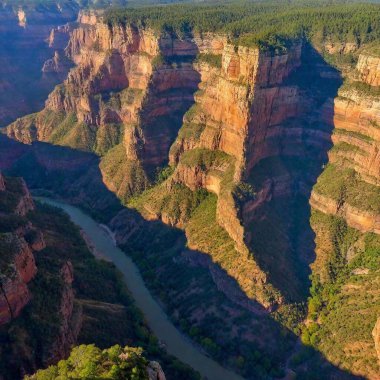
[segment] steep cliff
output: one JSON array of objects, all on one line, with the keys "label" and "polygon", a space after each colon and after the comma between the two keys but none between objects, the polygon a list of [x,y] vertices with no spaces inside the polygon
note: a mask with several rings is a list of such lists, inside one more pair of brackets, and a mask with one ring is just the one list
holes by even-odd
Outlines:
[{"label": "steep cliff", "polygon": [[[27,188],[24,181],[20,178],[4,177],[0,174],[0,256],[1,270],[0,277],[1,281],[0,316],[0,331],[4,344],[4,349],[0,353],[2,364],[0,368],[0,373],[5,376],[19,376],[22,372],[38,365],[38,360],[33,358],[34,354],[23,355],[19,358],[13,357],[8,358],[7,349],[14,353],[18,352],[19,348],[13,343],[9,343],[6,336],[10,333],[20,337],[26,341],[36,339],[40,341],[39,351],[41,356],[46,355],[52,363],[68,354],[72,344],[76,342],[80,326],[78,322],[73,323],[74,308],[73,275],[72,265],[69,261],[60,266],[59,262],[55,263],[57,267],[47,269],[45,264],[41,264],[41,260],[37,255],[44,255],[47,249],[44,236],[39,228],[35,226],[32,215],[36,212],[35,205]],[[51,325],[59,326],[55,332],[53,327],[49,334],[39,337],[35,336],[36,332],[44,326],[43,320],[55,320]],[[29,319],[29,330],[20,335],[20,327]],[[44,309],[40,308],[43,294],[47,295],[50,299],[49,303],[44,299]],[[20,365],[8,371],[6,367],[18,361]],[[28,351],[29,341],[22,349]],[[31,309],[34,314],[30,320],[29,315]],[[57,308],[49,308],[48,304],[57,306]]]},{"label": "steep cliff", "polygon": [[[145,189],[154,177],[155,170],[166,164],[168,157],[173,173],[155,189],[150,190],[132,204],[148,219],[160,218],[167,223],[185,229],[191,248],[207,252],[242,288],[248,297],[270,309],[287,300],[296,300],[304,297],[308,270],[297,271],[291,263],[305,267],[310,260],[299,253],[306,243],[300,242],[297,248],[285,244],[281,249],[293,252],[291,261],[286,253],[277,258],[283,262],[279,267],[255,242],[255,237],[245,232],[256,221],[255,214],[274,194],[287,196],[293,187],[305,188],[303,195],[307,196],[314,178],[294,180],[295,174],[277,179],[273,176],[262,184],[251,180],[253,170],[266,159],[280,155],[312,159],[311,149],[320,149],[319,160],[323,160],[329,138],[328,127],[321,131],[314,127],[331,121],[322,120],[321,112],[330,116],[332,102],[328,92],[333,86],[306,99],[312,90],[297,82],[297,68],[301,67],[299,77],[310,69],[317,69],[317,64],[309,68],[309,61],[316,58],[320,66],[313,78],[314,83],[321,77],[339,78],[332,69],[319,63],[318,56],[309,45],[302,47],[302,41],[291,42],[284,53],[263,52],[258,49],[231,45],[223,35],[209,33],[182,38],[168,33],[159,34],[151,29],[128,24],[105,25],[96,13],[81,13],[78,27],[70,31],[70,39],[65,51],[76,64],[65,81],[50,94],[43,111],[18,120],[7,128],[8,136],[27,143],[37,140],[50,142],[97,153],[101,156],[100,166],[105,184],[125,202],[133,195]],[[213,243],[200,246],[195,222],[191,223],[191,214],[200,204],[203,196],[196,198],[187,190],[195,191],[205,189],[217,195],[214,223],[227,233],[225,243],[230,240],[235,247],[222,259]],[[289,276],[280,276],[284,269],[289,271]],[[246,187],[242,179],[247,179],[249,183]],[[187,200],[181,206],[178,199]],[[306,142],[307,146],[300,147],[300,142]],[[256,200],[255,192],[261,195]]]},{"label": "steep cliff", "polygon": [[[363,69],[363,57],[359,56],[357,70],[346,73],[345,83],[337,93],[342,81],[339,71],[326,63],[320,52],[308,44],[293,43],[285,54],[274,55],[240,47],[233,49],[218,37],[218,50],[202,51],[193,67],[200,73],[199,90],[194,94],[195,104],[184,116],[184,123],[169,153],[171,169],[169,178],[130,203],[148,220],[157,219],[185,230],[189,248],[209,254],[213,262],[209,267],[216,284],[230,299],[254,312],[259,310],[246,302],[242,303],[220,274],[214,274],[215,265],[221,266],[229,278],[234,278],[247,297],[258,301],[269,310],[279,304],[279,315],[285,315],[288,303],[296,310],[296,302],[306,300],[309,283],[308,276],[312,273],[312,300],[320,280],[332,285],[337,299],[323,299],[317,307],[310,303],[309,310],[319,310],[324,316],[305,328],[304,342],[318,348],[335,364],[342,363],[345,369],[375,379],[378,368],[371,333],[378,310],[377,268],[379,247],[376,236],[368,235],[361,236],[344,227],[344,222],[364,233],[378,233],[378,195],[377,99],[377,91],[357,84],[357,72],[376,72],[375,68]],[[321,228],[323,223],[314,209],[344,218],[343,227],[334,227],[335,220]],[[368,322],[357,330],[351,302],[354,298],[357,311],[369,315]],[[374,295],[373,304],[362,298],[367,291]],[[338,315],[345,315],[353,320],[346,326]],[[334,304],[339,313],[329,313],[325,308]],[[200,188],[215,193],[217,198],[201,193]],[[313,209],[310,227],[309,197]],[[336,330],[343,332],[335,339],[331,338]],[[355,241],[364,242],[360,247],[351,246]],[[367,349],[355,348],[356,342]],[[222,227],[222,231],[215,230],[214,226]],[[349,90],[352,82],[356,90]],[[356,237],[349,241],[351,232]]]},{"label": "steep cliff", "polygon": [[[309,317],[316,322],[308,330],[314,344],[322,350],[332,362],[340,364],[354,372],[372,379],[377,379],[379,369],[375,347],[371,333],[379,314],[379,280],[378,269],[380,248],[379,233],[379,170],[378,101],[376,49],[373,44],[369,47],[358,50],[356,67],[346,73],[345,81],[334,101],[332,148],[328,153],[328,162],[312,191],[310,202],[312,209],[311,225],[315,234],[316,257],[312,265],[312,297],[309,303]],[[353,313],[365,314],[366,321],[358,330]],[[333,331],[340,331],[334,337],[328,338]],[[369,294],[373,295],[372,300],[367,299]],[[339,314],[332,310],[339,310]]]},{"label": "steep cliff", "polygon": [[[38,114],[18,120],[8,128],[8,135],[28,143],[34,140],[47,141],[80,149],[95,152],[103,157],[101,164],[105,184],[123,200],[135,192],[143,190],[157,167],[167,162],[165,157],[181,123],[182,115],[192,101],[192,96],[197,84],[197,75],[188,60],[195,55],[195,47],[173,43],[170,37],[159,39],[152,31],[130,26],[125,27],[115,26],[111,28],[100,22],[95,22],[92,14],[81,13],[79,20],[79,26],[72,31],[66,52],[77,65],[70,73],[63,85],[58,86],[48,99],[44,110]],[[156,127],[153,122],[159,124],[160,128]],[[57,66],[53,59],[51,64]]]},{"label": "steep cliff", "polygon": [[22,310],[30,301],[32,296],[28,287],[28,283],[34,278],[37,272],[33,251],[37,251],[44,248],[44,242],[40,232],[36,231],[33,226],[25,217],[28,212],[34,209],[34,205],[28,190],[22,179],[4,178],[0,173],[0,208],[1,230],[0,240],[1,280],[0,319],[0,324],[4,324],[18,317]]}]

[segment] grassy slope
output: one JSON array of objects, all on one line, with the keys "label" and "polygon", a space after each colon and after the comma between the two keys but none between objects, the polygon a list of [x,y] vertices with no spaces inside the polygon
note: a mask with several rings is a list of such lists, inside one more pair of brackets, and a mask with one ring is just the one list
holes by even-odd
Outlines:
[{"label": "grassy slope", "polygon": [[352,169],[339,167],[333,164],[329,164],[318,179],[314,189],[318,193],[333,199],[338,202],[345,202],[361,210],[376,214],[380,214],[380,188],[361,180],[360,176]]},{"label": "grassy slope", "polygon": [[316,233],[316,242],[318,249],[318,257],[313,269],[313,284],[311,290],[312,295],[309,301],[309,323],[302,336],[304,342],[312,345],[318,349],[333,363],[362,375],[374,375],[380,371],[371,333],[380,312],[380,237],[374,234],[362,234],[346,225],[344,220],[336,217],[325,215],[314,210],[311,219],[313,229]]}]

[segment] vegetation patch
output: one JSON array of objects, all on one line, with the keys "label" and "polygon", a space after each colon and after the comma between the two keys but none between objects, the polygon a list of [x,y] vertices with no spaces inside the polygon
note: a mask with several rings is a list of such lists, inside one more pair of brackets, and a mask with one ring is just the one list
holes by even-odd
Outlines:
[{"label": "vegetation patch", "polygon": [[198,140],[200,137],[202,133],[205,128],[205,124],[191,122],[189,123],[184,123],[179,131],[178,136],[179,139],[191,139]]},{"label": "vegetation patch", "polygon": [[371,333],[373,329],[380,311],[380,275],[378,270],[380,266],[380,236],[371,233],[363,234],[347,226],[345,220],[337,217],[323,214],[313,210],[311,220],[313,228],[316,233],[320,256],[317,260],[312,279],[311,295],[308,305],[309,318],[315,322],[309,324],[303,329],[302,338],[304,343],[313,346],[319,350],[333,363],[343,368],[363,375],[376,374],[379,370],[378,362]]},{"label": "vegetation patch", "polygon": [[124,128],[123,125],[117,124],[102,124],[98,129],[96,135],[96,140],[95,144],[94,151],[101,156],[105,154],[112,148],[117,145],[122,141],[123,133]]},{"label": "vegetation patch", "polygon": [[373,139],[369,136],[358,132],[346,130],[344,129],[337,128],[333,130],[334,134],[336,134],[343,135],[356,138],[364,141],[369,142],[373,141]]},{"label": "vegetation patch", "polygon": [[144,93],[143,89],[128,87],[118,92],[111,91],[110,93],[100,94],[98,95],[104,104],[104,106],[115,110],[120,111],[124,105],[125,106],[131,105],[137,101],[141,101],[141,99]]},{"label": "vegetation patch", "polygon": [[68,359],[59,361],[58,365],[52,366],[45,370],[40,370],[34,375],[30,376],[26,376],[25,380],[48,380],[69,379],[73,378],[78,379],[87,379],[91,378],[96,379],[125,379],[148,380],[148,373],[147,371],[148,361],[143,355],[143,350],[140,348],[114,346],[108,349],[102,350],[94,345],[81,345],[73,349]]},{"label": "vegetation patch", "polygon": [[227,154],[219,150],[213,150],[197,148],[185,152],[181,157],[180,163],[184,165],[190,167],[199,167],[203,170],[207,170],[213,167],[224,166],[230,162],[230,156]]},{"label": "vegetation patch", "polygon": [[136,161],[129,161],[126,157],[125,147],[123,143],[120,143],[108,151],[103,157],[100,163],[100,167],[104,179],[110,189],[115,192],[121,201],[125,204],[132,195],[140,193],[145,190],[148,185],[148,180],[144,171],[140,163]]},{"label": "vegetation patch", "polygon": [[371,213],[380,214],[380,188],[374,185],[368,183],[361,180],[360,175],[353,170],[332,164],[328,164],[318,180],[314,188],[315,191],[320,194],[333,199],[340,204],[342,204],[346,202],[352,206]]},{"label": "vegetation patch", "polygon": [[368,155],[367,154],[367,152],[360,148],[354,145],[344,142],[340,142],[336,144],[334,144],[334,145],[330,152],[337,153],[341,152],[348,153],[358,153],[364,156]]},{"label": "vegetation patch", "polygon": [[5,187],[6,187],[5,191],[0,191],[0,212],[5,214],[14,212],[17,206],[20,201],[21,197],[25,195],[24,192],[22,179],[13,177],[5,177]]},{"label": "vegetation patch", "polygon": [[196,62],[202,63],[206,63],[211,66],[220,69],[222,66],[222,55],[218,54],[206,53],[199,53],[196,58]]},{"label": "vegetation patch", "polygon": [[375,41],[373,42],[368,44],[362,49],[361,49],[360,53],[374,57],[380,57],[380,45],[379,41]]},{"label": "vegetation patch", "polygon": [[354,81],[347,79],[343,82],[343,83],[339,90],[339,93],[344,95],[344,91],[349,92],[353,91],[357,93],[361,96],[373,97],[377,97],[380,96],[380,86],[372,86],[364,82],[360,81]]},{"label": "vegetation patch", "polygon": [[65,139],[66,135],[75,127],[78,121],[75,114],[71,113],[64,116],[60,114],[55,116],[50,112],[46,112],[47,117],[43,117],[42,121],[44,124],[48,122],[49,118],[53,118],[57,118],[57,125],[55,126],[50,138],[50,141],[53,143],[58,144]]},{"label": "vegetation patch", "polygon": [[169,189],[166,184],[162,184],[146,191],[138,197],[134,198],[130,201],[129,206],[137,209],[144,215],[154,213],[156,217],[166,216],[164,218],[170,218],[175,225],[178,221],[182,224],[188,221],[192,213],[207,195],[207,191],[201,189],[196,191],[192,191],[184,185],[180,184],[172,184]]},{"label": "vegetation patch", "polygon": [[225,34],[237,45],[241,45],[258,47],[264,50],[272,50],[280,53],[286,50],[290,40],[306,36],[311,40],[319,42],[328,41],[336,42],[343,41],[363,44],[378,39],[380,35],[380,28],[377,21],[380,14],[380,8],[377,4],[329,3],[317,1],[296,1],[285,4],[277,1],[263,2],[237,2],[216,4],[190,4],[170,5],[163,7],[149,7],[131,8],[127,10],[109,10],[105,16],[105,20],[109,25],[118,24],[131,24],[141,27],[150,28],[160,33],[172,35],[182,38],[193,33],[200,33],[213,32]]}]

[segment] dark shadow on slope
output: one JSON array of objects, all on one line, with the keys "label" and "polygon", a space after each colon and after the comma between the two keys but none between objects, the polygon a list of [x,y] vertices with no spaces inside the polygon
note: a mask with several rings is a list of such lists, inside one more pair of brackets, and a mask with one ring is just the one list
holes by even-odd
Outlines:
[{"label": "dark shadow on slope", "polygon": [[311,45],[305,45],[302,54],[302,65],[292,73],[282,85],[284,87],[289,86],[298,88],[298,116],[286,119],[279,125],[270,126],[269,131],[279,130],[277,134],[268,132],[269,137],[262,143],[265,144],[263,157],[250,172],[248,181],[259,191],[264,188],[270,189],[271,196],[252,212],[245,216],[245,223],[248,236],[248,243],[259,264],[269,275],[269,281],[285,295],[288,301],[297,302],[305,301],[308,295],[310,270],[309,266],[315,259],[314,233],[310,225],[310,209],[309,200],[312,189],[323,169],[323,165],[328,161],[327,153],[332,145],[331,136],[333,128],[334,105],[333,101],[342,82],[339,72],[327,64],[319,53]]},{"label": "dark shadow on slope", "polygon": [[60,197],[64,199],[69,199],[71,203],[80,207],[97,219],[103,222],[108,222],[115,213],[122,209],[122,205],[117,197],[104,186],[99,168],[99,159],[96,155],[64,147],[38,142],[28,146],[10,139],[4,135],[0,133],[0,169],[14,176],[22,176],[26,181],[35,194],[48,196],[53,193],[55,197]]},{"label": "dark shadow on slope", "polygon": [[307,380],[334,379],[362,379],[337,368],[327,361],[322,354],[311,347],[303,346],[293,332],[278,323],[255,302],[247,298],[234,278],[230,277],[224,269],[212,262],[210,256],[200,251],[189,250],[186,246],[187,240],[183,231],[166,225],[159,221],[146,221],[137,212],[125,208],[111,223],[112,230],[117,231],[116,235],[122,249],[131,256],[138,265],[146,283],[151,290],[164,304],[168,313],[178,327],[204,348],[218,361],[237,370],[248,379],[278,379],[294,370],[300,378]]},{"label": "dark shadow on slope", "polygon": [[[227,366],[237,369],[248,379],[270,379],[281,378],[286,372],[285,367],[290,355],[294,356],[290,364],[301,379],[360,379],[333,366],[316,351],[297,343],[297,336],[274,320],[270,315],[249,311],[238,302],[233,302],[224,295],[224,284],[234,288],[238,297],[246,298],[236,282],[224,270],[211,262],[208,256],[201,252],[191,251],[186,247],[186,237],[183,231],[170,227],[159,221],[146,221],[135,211],[121,207],[115,196],[106,189],[101,180],[97,157],[91,154],[80,152],[67,148],[38,143],[29,146],[20,144],[0,135],[0,168],[10,174],[24,176],[30,186],[41,193],[42,190],[55,197],[60,197],[89,211],[100,221],[108,221],[121,209],[110,225],[116,232],[121,245],[136,261],[149,288],[164,304],[168,314],[179,327],[195,341],[202,345],[215,359]],[[213,276],[217,275],[221,281],[217,287],[210,275],[210,265]]]}]

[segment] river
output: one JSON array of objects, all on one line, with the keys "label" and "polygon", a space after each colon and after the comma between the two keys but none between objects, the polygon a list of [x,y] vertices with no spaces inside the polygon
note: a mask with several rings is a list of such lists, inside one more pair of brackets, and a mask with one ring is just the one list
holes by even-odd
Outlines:
[{"label": "river", "polygon": [[157,338],[165,344],[167,352],[193,368],[203,376],[210,380],[243,380],[243,378],[232,372],[224,368],[215,361],[204,354],[187,338],[175,327],[159,304],[153,297],[147,288],[141,276],[138,268],[131,259],[120,249],[114,244],[113,239],[106,230],[90,217],[79,209],[65,203],[47,198],[43,198],[37,197],[38,200],[62,209],[70,216],[71,220],[83,230],[89,242],[103,257],[113,262],[123,275],[126,284],[138,307],[143,313],[147,323]]}]

